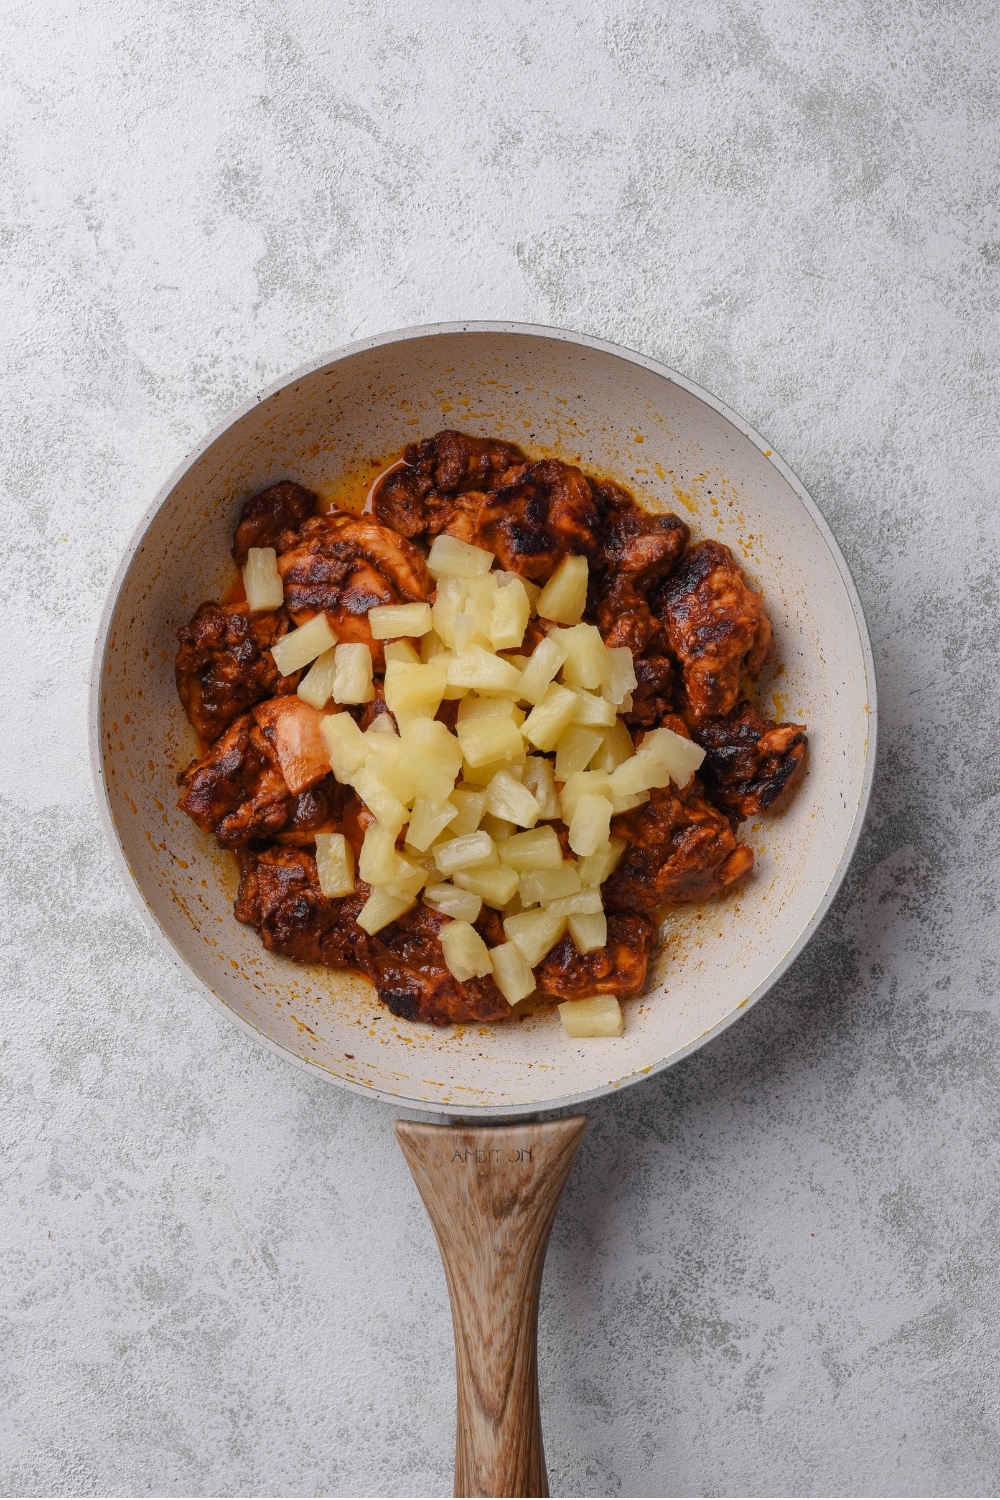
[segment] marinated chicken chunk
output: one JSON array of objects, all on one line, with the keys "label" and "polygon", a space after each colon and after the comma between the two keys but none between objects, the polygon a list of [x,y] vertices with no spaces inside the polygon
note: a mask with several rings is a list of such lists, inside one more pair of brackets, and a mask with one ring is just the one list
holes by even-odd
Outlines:
[{"label": "marinated chicken chunk", "polygon": [[281,552],[281,541],[289,539],[282,534],[294,532],[315,512],[317,496],[296,483],[282,482],[267,489],[250,498],[244,503],[235,533],[232,554],[237,566],[241,568],[246,564],[249,548],[271,547]]},{"label": "marinated chicken chunk", "polygon": [[609,994],[622,998],[638,994],[644,986],[649,956],[657,936],[656,924],[644,916],[633,913],[608,915],[608,940],[605,947],[585,955],[580,954],[571,937],[566,936],[549,952],[535,971],[538,987],[542,993],[563,1000],[575,1000],[598,994]]},{"label": "marinated chicken chunk", "polygon": [[722,807],[735,819],[744,819],[775,811],[787,801],[805,766],[808,740],[804,726],[791,723],[778,724],[764,718],[748,703],[743,702],[729,717],[708,719],[696,729],[695,737],[707,752],[701,771],[707,793],[716,805]]},{"label": "marinated chicken chunk", "polygon": [[757,676],[768,657],[772,642],[771,627],[759,594],[751,589],[727,546],[711,539],[695,544],[665,581],[661,594],[665,630],[669,646],[681,663],[684,706],[694,722],[732,712],[749,681]]},{"label": "marinated chicken chunk", "polygon": [[380,998],[392,1013],[407,1021],[422,1021],[437,1025],[496,1020],[509,1015],[510,1007],[490,977],[456,981],[446,966],[439,936],[448,919],[419,902],[411,911],[367,940],[360,966],[376,986]]},{"label": "marinated chicken chunk", "polygon": [[210,602],[201,605],[191,621],[178,632],[179,647],[175,662],[175,675],[178,692],[190,723],[205,742],[213,742],[235,718],[264,698],[294,692],[302,676],[299,672],[283,679],[268,649],[291,628],[286,610],[252,614],[245,602],[226,604]]},{"label": "marinated chicken chunk", "polygon": [[499,440],[477,438],[450,429],[405,449],[403,465],[388,475],[378,487],[374,500],[374,512],[377,520],[404,537],[431,536],[442,530],[455,513],[455,497],[468,491],[485,492],[495,488],[508,470],[527,461],[514,445]]},{"label": "marinated chicken chunk", "polygon": [[287,608],[294,622],[301,625],[321,611],[325,613],[339,641],[368,643],[377,666],[384,663],[381,643],[373,640],[366,615],[375,606],[426,600],[433,586],[423,558],[410,542],[376,521],[340,512],[310,518],[301,528],[296,543],[277,559]]},{"label": "marinated chicken chunk", "polygon": [[697,778],[683,794],[672,787],[653,791],[648,802],[611,820],[611,833],[626,840],[626,847],[616,869],[602,888],[606,911],[653,914],[662,906],[707,899],[750,871],[754,863],[753,850],[738,843],[727,817],[707,802]]},{"label": "marinated chicken chunk", "polygon": [[594,487],[595,499],[602,517],[598,549],[593,561],[590,605],[608,647],[627,646],[636,658],[660,648],[661,624],[649,605],[649,589],[672,570],[685,550],[689,534],[688,527],[673,514],[651,514],[638,507],[627,491],[607,480]]},{"label": "marinated chicken chunk", "polygon": [[332,966],[357,966],[359,949],[369,940],[366,935],[355,920],[368,895],[368,888],[360,883],[354,895],[340,899],[326,898],[320,890],[314,855],[300,849],[272,847],[259,852],[244,849],[238,854],[241,878],[233,913],[239,921],[254,927],[266,948],[302,962],[322,963]]},{"label": "marinated chicken chunk", "polygon": [[235,848],[254,839],[263,839],[279,833],[287,824],[292,796],[283,776],[275,749],[250,712],[235,720],[201,760],[194,762],[180,778],[186,789],[178,804],[206,833],[214,834],[222,846]]},{"label": "marinated chicken chunk", "polygon": [[596,551],[600,519],[591,484],[580,470],[555,458],[531,464],[518,471],[513,481],[482,497],[471,536],[461,528],[454,533],[494,553],[502,567],[541,584],[548,580],[562,558],[572,553],[592,557]]},{"label": "marinated chicken chunk", "polygon": [[[674,717],[674,699],[675,675],[673,666],[669,659],[661,654],[636,658],[633,663],[637,684],[632,693],[632,707],[622,714],[629,727],[653,728],[666,726],[668,718]],[[677,729],[676,724],[669,724],[671,728]]]}]

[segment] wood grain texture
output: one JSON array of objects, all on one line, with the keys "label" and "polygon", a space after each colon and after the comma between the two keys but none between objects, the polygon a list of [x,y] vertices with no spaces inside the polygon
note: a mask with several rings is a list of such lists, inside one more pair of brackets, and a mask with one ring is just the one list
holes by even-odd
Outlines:
[{"label": "wood grain texture", "polygon": [[396,1121],[394,1129],[434,1228],[450,1293],[456,1354],[457,1410],[454,1495],[462,1497],[549,1495],[538,1398],[537,1363],[537,1318],[542,1271],[551,1228],[587,1119],[579,1116],[545,1123],[488,1127],[465,1127]]}]

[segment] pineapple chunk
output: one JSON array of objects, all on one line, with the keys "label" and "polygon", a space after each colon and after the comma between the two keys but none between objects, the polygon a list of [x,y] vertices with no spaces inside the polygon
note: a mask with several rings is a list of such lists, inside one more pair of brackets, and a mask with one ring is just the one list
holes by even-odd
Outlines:
[{"label": "pineapple chunk", "polygon": [[357,704],[371,702],[374,698],[371,650],[365,642],[340,643],[336,648],[336,668],[333,693],[334,701],[343,704]]},{"label": "pineapple chunk", "polygon": [[497,845],[500,859],[511,868],[521,872],[558,869],[563,863],[561,845],[554,829],[548,824],[517,834]]},{"label": "pineapple chunk", "polygon": [[[419,789],[410,773],[413,768],[412,757],[407,755],[399,737],[391,729],[387,732],[376,731],[377,722],[366,733],[366,740],[370,747],[367,769],[373,772],[384,788],[405,806],[411,805]],[[451,790],[449,785],[445,790],[444,796]]]},{"label": "pineapple chunk", "polygon": [[572,724],[593,727],[610,728],[616,724],[617,718],[614,705],[603,698],[582,689],[576,689],[578,704]]},{"label": "pineapple chunk", "polygon": [[524,956],[514,943],[508,941],[490,950],[495,982],[511,1007],[532,993],[536,987],[533,973]]},{"label": "pineapple chunk", "polygon": [[506,694],[517,695],[520,675],[515,667],[479,645],[471,645],[448,664],[447,679],[448,685],[487,694]]},{"label": "pineapple chunk", "polygon": [[549,904],[547,909],[554,915],[568,916],[580,914],[588,915],[604,911],[600,890],[588,889],[559,898]]},{"label": "pineapple chunk", "polygon": [[393,662],[401,662],[413,665],[421,664],[421,657],[411,641],[404,639],[398,639],[388,642],[383,649],[383,653],[386,663]]},{"label": "pineapple chunk", "polygon": [[447,681],[447,665],[437,659],[427,664],[413,663],[396,660],[387,660],[384,682],[384,692],[387,708],[399,718],[422,716],[433,718],[439,707]]},{"label": "pineapple chunk", "polygon": [[277,569],[275,548],[248,548],[247,561],[242,573],[248,606],[252,612],[279,609],[283,603],[283,585]]},{"label": "pineapple chunk", "polygon": [[516,832],[518,824],[511,821],[487,812],[482,819],[481,827],[498,843],[506,840]]},{"label": "pineapple chunk", "polygon": [[566,659],[566,650],[559,642],[548,637],[537,645],[522,672],[518,689],[519,696],[524,702],[539,703]]},{"label": "pineapple chunk", "polygon": [[585,794],[577,800],[569,827],[569,844],[574,853],[583,856],[593,854],[609,842],[609,829],[614,807],[607,797]]},{"label": "pineapple chunk", "polygon": [[523,904],[527,906],[537,903],[546,906],[553,901],[580,892],[581,886],[577,865],[566,860],[555,867],[538,868],[523,872],[520,877],[520,896]]},{"label": "pineapple chunk", "polygon": [[507,939],[515,944],[530,967],[537,965],[564,935],[566,930],[566,918],[555,917],[543,910],[519,913],[505,918],[503,924]]},{"label": "pineapple chunk", "polygon": [[494,859],[496,855],[496,848],[493,839],[484,831],[480,830],[475,832],[450,839],[436,845],[433,850],[435,861],[439,870],[446,876],[463,869]]},{"label": "pineapple chunk", "polygon": [[616,996],[600,995],[581,1000],[564,1002],[557,1007],[564,1029],[569,1036],[574,1038],[597,1037],[617,1037],[624,1034],[624,1019]]},{"label": "pineapple chunk", "polygon": [[476,644],[489,649],[494,603],[497,592],[496,579],[491,573],[487,575],[465,581],[465,592],[464,603],[455,621],[455,649],[458,654],[465,652],[471,644]]},{"label": "pineapple chunk", "polygon": [[564,558],[542,590],[536,604],[538,615],[543,618],[567,625],[574,625],[581,619],[586,603],[589,573],[587,560],[584,556],[571,555]]},{"label": "pineapple chunk", "polygon": [[480,897],[470,891],[463,890],[447,882],[443,882],[426,886],[423,892],[423,901],[431,909],[449,917],[471,923],[478,918],[482,905]]},{"label": "pineapple chunk", "polygon": [[614,726],[604,730],[601,745],[591,760],[591,767],[609,774],[634,755],[634,745],[628,727],[622,719],[616,719]]},{"label": "pineapple chunk", "polygon": [[397,856],[397,863],[393,879],[386,888],[396,895],[402,897],[416,897],[427,882],[429,872],[422,866]]},{"label": "pineapple chunk", "polygon": [[320,888],[323,895],[329,898],[340,898],[352,894],[355,889],[354,862],[353,850],[343,834],[318,832],[315,836],[317,868]]},{"label": "pineapple chunk", "polygon": [[483,767],[523,758],[524,748],[521,732],[512,719],[491,717],[466,720],[458,723],[456,732],[465,760],[470,767]]},{"label": "pineapple chunk", "polygon": [[336,670],[336,648],[332,647],[318,656],[298,686],[297,693],[299,697],[316,709],[320,710],[326,707],[332,696]]},{"label": "pineapple chunk", "polygon": [[325,615],[321,613],[315,616],[302,626],[289,632],[270,648],[272,656],[282,676],[289,676],[311,662],[320,655],[336,645],[337,638],[330,626]]},{"label": "pineapple chunk", "polygon": [[496,592],[493,598],[489,637],[494,650],[511,650],[521,646],[531,611],[529,596],[520,578],[515,575],[503,575],[507,581]]},{"label": "pineapple chunk", "polygon": [[570,935],[579,953],[585,955],[599,950],[607,946],[607,919],[603,911],[599,913],[575,914],[568,915],[567,923]]},{"label": "pineapple chunk", "polygon": [[628,647],[607,648],[611,663],[610,675],[604,691],[612,705],[621,706],[627,697],[637,686],[637,682],[632,653]]},{"label": "pineapple chunk", "polygon": [[[419,646],[419,659],[425,664],[448,650],[437,631],[433,629],[421,638]],[[388,661],[390,648],[386,648],[386,658]]]},{"label": "pineapple chunk", "polygon": [[366,829],[359,857],[358,871],[360,878],[370,885],[391,885],[396,873],[397,859],[394,834],[375,821]]},{"label": "pineapple chunk", "polygon": [[367,762],[370,752],[368,741],[349,713],[328,714],[323,720],[320,727],[335,778],[343,784],[351,784],[355,775]]},{"label": "pineapple chunk", "polygon": [[540,703],[534,707],[522,726],[522,734],[539,750],[552,750],[563,731],[568,727],[576,710],[577,697],[570,689],[551,683]]},{"label": "pineapple chunk", "polygon": [[477,789],[462,785],[454,789],[449,799],[458,809],[458,815],[450,827],[449,836],[460,836],[472,833],[478,829],[485,811],[486,797],[485,789]]},{"label": "pineapple chunk", "polygon": [[626,847],[626,841],[618,837],[612,837],[608,844],[591,855],[585,856],[577,862],[581,885],[585,888],[598,888],[606,881],[617,866]]},{"label": "pineapple chunk", "polygon": [[586,689],[599,689],[610,680],[612,664],[609,652],[596,626],[580,623],[569,629],[554,629],[549,636],[566,650],[566,659],[562,671],[562,678],[565,683]]},{"label": "pineapple chunk", "polygon": [[419,791],[436,802],[442,802],[450,795],[462,764],[463,752],[460,743],[444,724],[437,720],[421,718],[413,721],[405,727],[401,740],[401,753],[408,777]]},{"label": "pineapple chunk", "polygon": [[487,788],[486,801],[487,810],[497,818],[506,820],[515,825],[529,830],[537,822],[541,812],[539,805],[528,789],[506,770],[501,770],[494,775]]},{"label": "pineapple chunk", "polygon": [[434,802],[426,796],[421,795],[416,798],[412,809],[406,837],[407,845],[421,852],[425,852],[444,829],[454,822],[458,815],[458,810],[450,798],[440,802]]},{"label": "pineapple chunk", "polygon": [[571,723],[561,734],[556,746],[555,779],[565,782],[569,776],[585,769],[603,743],[603,736],[600,731]]},{"label": "pineapple chunk", "polygon": [[489,950],[480,935],[469,922],[461,920],[452,920],[440,931],[440,940],[446,965],[454,977],[461,982],[477,977],[483,977],[493,972],[493,965]]},{"label": "pineapple chunk", "polygon": [[466,587],[465,580],[454,578],[443,578],[438,584],[432,609],[432,618],[434,632],[446,648],[453,650],[455,645],[455,632],[457,618],[464,608],[466,597]]},{"label": "pineapple chunk", "polygon": [[519,727],[524,721],[524,711],[518,707],[511,698],[487,697],[478,697],[470,694],[462,699],[457,712],[457,723],[465,723],[481,719],[491,719],[509,720]]},{"label": "pineapple chunk", "polygon": [[374,606],[368,610],[368,620],[373,640],[396,640],[403,637],[417,638],[429,632],[432,628],[431,607],[426,603],[417,602],[405,604]]},{"label": "pineapple chunk", "polygon": [[659,728],[646,733],[634,757],[615,771],[612,776],[612,788],[620,795],[626,795],[666,785],[671,780],[680,788],[687,785],[705,758],[705,751],[691,740],[667,728]]},{"label": "pineapple chunk", "polygon": [[478,895],[489,905],[499,910],[504,909],[518,890],[518,874],[495,859],[475,866],[457,871],[454,876],[455,884]]},{"label": "pineapple chunk", "polygon": [[512,582],[517,582],[522,586],[528,596],[531,615],[537,614],[536,603],[541,591],[541,586],[515,572],[499,569],[494,569],[494,576],[497,580],[498,586],[503,587]]},{"label": "pineapple chunk", "polygon": [[427,562],[428,570],[436,579],[453,578],[472,578],[488,573],[492,565],[494,554],[461,541],[443,532],[435,537],[429,552]]},{"label": "pineapple chunk", "polygon": [[571,821],[576,804],[580,797],[587,794],[611,797],[610,778],[607,774],[597,771],[584,771],[576,773],[565,781],[559,796],[562,820],[568,825]]},{"label": "pineapple chunk", "polygon": [[352,782],[359,796],[378,821],[396,836],[409,818],[409,813],[403,802],[392,793],[371,766],[367,765],[355,773]]},{"label": "pineapple chunk", "polygon": [[403,915],[415,905],[415,898],[397,896],[385,887],[373,890],[356,918],[357,924],[369,934],[373,935]]},{"label": "pineapple chunk", "polygon": [[541,808],[541,817],[547,819],[559,818],[560,814],[560,805],[555,791],[553,762],[541,756],[528,756],[524,763],[522,779],[524,785],[529,789]]}]

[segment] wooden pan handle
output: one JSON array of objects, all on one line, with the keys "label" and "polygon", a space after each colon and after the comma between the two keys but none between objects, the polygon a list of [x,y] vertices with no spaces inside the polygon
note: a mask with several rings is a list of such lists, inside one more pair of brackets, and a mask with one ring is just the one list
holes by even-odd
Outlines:
[{"label": "wooden pan handle", "polygon": [[456,1355],[457,1413],[454,1495],[464,1497],[548,1497],[537,1379],[537,1319],[542,1271],[551,1228],[587,1119],[582,1116],[542,1123],[477,1128],[396,1121],[394,1129],[432,1223],[441,1254],[450,1295]]}]

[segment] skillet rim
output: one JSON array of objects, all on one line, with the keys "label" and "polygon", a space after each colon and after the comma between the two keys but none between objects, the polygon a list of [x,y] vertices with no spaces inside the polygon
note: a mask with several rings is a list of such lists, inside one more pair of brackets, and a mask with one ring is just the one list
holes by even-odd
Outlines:
[{"label": "skillet rim", "polygon": [[[256,1042],[301,1069],[360,1096],[403,1109],[455,1119],[503,1120],[572,1108],[650,1078],[685,1059],[727,1029],[763,997],[798,957],[819,927],[840,888],[855,855],[869,805],[877,757],[878,717],[876,669],[865,612],[847,562],[826,520],[794,472],[762,436],[724,402],[662,362],[627,347],[569,329],[509,321],[465,320],[409,326],[354,341],[313,359],[259,391],[220,420],[168,475],[134,528],[108,588],[99,623],[91,667],[88,708],[89,761],[102,825],[127,888],[149,932],[182,975],[218,1010]],[[868,726],[864,769],[857,806],[841,857],[825,891],[795,941],[759,985],[735,1009],[682,1048],[617,1080],[556,1099],[503,1106],[464,1105],[460,1111],[452,1105],[390,1093],[349,1080],[285,1048],[236,1013],[199,975],[174,946],[158,920],[130,866],[114,820],[103,763],[101,731],[101,689],[111,627],[122,588],[152,522],[186,472],[229,429],[262,402],[320,370],[372,349],[419,339],[464,333],[509,335],[553,340],[586,348],[624,360],[668,380],[707,405],[749,439],[788,484],[820,532],[840,574],[852,606],[864,664]]]}]

